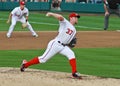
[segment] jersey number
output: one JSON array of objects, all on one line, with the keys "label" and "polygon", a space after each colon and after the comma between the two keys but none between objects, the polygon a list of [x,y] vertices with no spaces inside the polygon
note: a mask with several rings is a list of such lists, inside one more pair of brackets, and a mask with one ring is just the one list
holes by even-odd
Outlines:
[{"label": "jersey number", "polygon": [[69,31],[65,32],[70,35],[74,32],[72,30],[68,28],[67,30]]}]

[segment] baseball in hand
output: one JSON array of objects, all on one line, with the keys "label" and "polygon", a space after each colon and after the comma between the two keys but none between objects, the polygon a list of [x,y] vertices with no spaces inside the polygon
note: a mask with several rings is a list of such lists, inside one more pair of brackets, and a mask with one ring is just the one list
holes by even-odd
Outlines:
[{"label": "baseball in hand", "polygon": [[52,15],[51,14],[51,12],[49,12],[45,15],[48,16]]},{"label": "baseball in hand", "polygon": [[47,16],[49,16],[48,12],[46,15]]}]

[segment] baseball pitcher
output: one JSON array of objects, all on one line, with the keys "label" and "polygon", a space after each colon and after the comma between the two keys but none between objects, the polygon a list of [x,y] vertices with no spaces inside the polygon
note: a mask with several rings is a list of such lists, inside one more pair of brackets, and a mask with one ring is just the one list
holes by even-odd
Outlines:
[{"label": "baseball pitcher", "polygon": [[28,21],[29,12],[27,8],[25,6],[25,2],[24,1],[20,1],[20,6],[13,9],[9,16],[8,21],[7,19],[7,23],[10,23],[11,20],[11,24],[7,33],[7,37],[10,38],[14,28],[16,24],[17,21],[18,23],[18,21],[22,23],[22,28],[26,28],[26,27],[31,31],[32,35],[32,36],[37,37],[38,37],[38,36],[35,31],[34,31],[32,27]]},{"label": "baseball pitcher", "polygon": [[72,71],[72,77],[74,78],[81,79],[81,77],[80,73],[77,72],[76,65],[76,60],[74,52],[72,51],[70,47],[73,47],[75,45],[76,41],[75,34],[76,36],[76,30],[74,26],[74,25],[78,23],[78,18],[81,18],[79,17],[81,16],[76,13],[71,13],[69,16],[69,20],[71,21],[69,21],[62,16],[62,15],[50,12],[49,11],[46,15],[46,16],[51,17],[51,16],[59,20],[59,26],[60,24],[59,28],[58,32],[59,32],[57,36],[52,40],[49,42],[46,50],[42,56],[38,56],[27,62],[26,60],[23,60],[20,70],[23,72],[25,69],[26,68],[30,66],[31,65],[40,63],[44,63],[50,59],[51,58],[58,53],[63,55],[67,57],[69,61]]}]

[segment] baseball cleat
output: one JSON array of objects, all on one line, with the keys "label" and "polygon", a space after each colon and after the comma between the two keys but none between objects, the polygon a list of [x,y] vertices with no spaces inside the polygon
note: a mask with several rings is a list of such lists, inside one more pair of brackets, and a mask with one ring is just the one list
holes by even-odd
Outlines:
[{"label": "baseball cleat", "polygon": [[81,73],[76,72],[72,74],[72,78],[78,79],[82,79],[82,78],[80,74]]},{"label": "baseball cleat", "polygon": [[38,35],[36,34],[34,35],[32,36],[34,37],[38,37]]},{"label": "baseball cleat", "polygon": [[118,32],[120,32],[120,30],[115,30]]},{"label": "baseball cleat", "polygon": [[10,38],[12,36],[7,34],[7,36],[6,34],[7,38]]},{"label": "baseball cleat", "polygon": [[24,65],[28,62],[25,60],[23,60],[20,68],[20,71],[23,72],[25,71],[25,66]]},{"label": "baseball cleat", "polygon": [[104,28],[104,30],[107,30],[107,28]]}]

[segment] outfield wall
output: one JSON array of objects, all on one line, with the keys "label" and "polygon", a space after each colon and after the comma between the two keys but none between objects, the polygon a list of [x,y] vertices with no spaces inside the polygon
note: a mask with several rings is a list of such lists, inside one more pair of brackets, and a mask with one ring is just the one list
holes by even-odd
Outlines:
[{"label": "outfield wall", "polygon": [[102,2],[101,4],[94,4],[88,3],[84,4],[80,3],[63,3],[65,2],[61,3],[61,7],[62,11],[73,11],[87,13],[104,13],[104,10]]},{"label": "outfield wall", "polygon": [[[44,10],[45,11],[50,10],[51,6],[52,5],[48,2],[28,2],[27,1],[26,6],[29,10],[37,11],[41,11]],[[19,6],[19,2],[0,2],[0,10],[5,11],[11,10],[18,6]]]},{"label": "outfield wall", "polygon": [[[58,11],[71,11],[69,12],[73,11],[77,12],[81,12],[88,13],[86,12],[91,13],[103,13],[104,12],[103,3],[99,4],[95,4],[85,3],[87,4],[79,3],[70,3],[62,2],[60,6],[61,10]],[[26,6],[29,10],[36,11],[50,11],[51,9],[51,2],[28,2],[27,1]],[[19,4],[18,2],[0,2],[0,10],[4,11],[8,11],[11,10],[16,7],[20,5]]]}]

